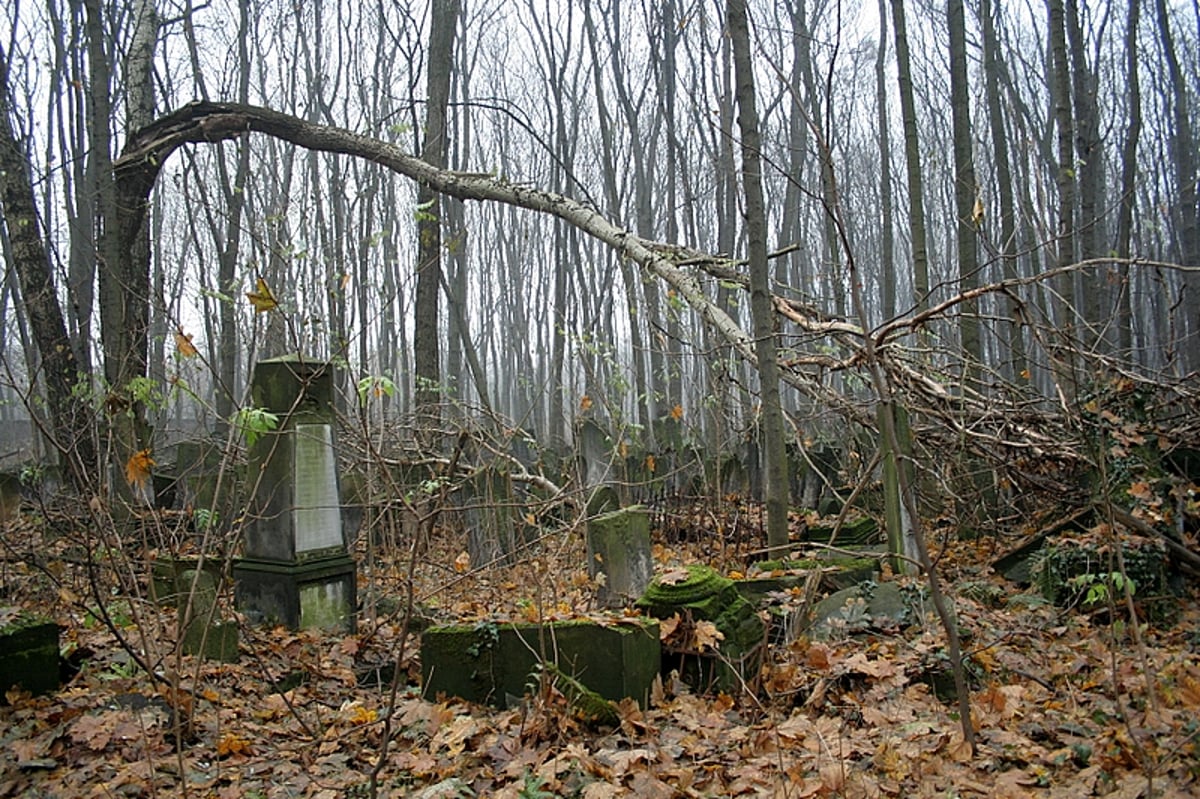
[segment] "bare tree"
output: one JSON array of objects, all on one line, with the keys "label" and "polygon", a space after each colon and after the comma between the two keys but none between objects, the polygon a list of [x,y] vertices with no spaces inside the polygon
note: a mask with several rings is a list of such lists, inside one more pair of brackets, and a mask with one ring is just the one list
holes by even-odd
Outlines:
[{"label": "bare tree", "polygon": [[789,535],[788,522],[789,488],[787,478],[786,434],[780,396],[775,322],[768,262],[766,212],[762,189],[761,142],[755,92],[748,17],[744,0],[729,0],[728,19],[737,85],[736,93],[741,137],[742,185],[745,201],[753,327],[758,368],[762,424],[762,438],[766,476],[767,541],[769,549],[778,553],[787,547]]},{"label": "bare tree", "polygon": [[[431,187],[420,183],[418,194],[418,249],[414,346],[414,365],[417,405],[432,423],[437,417],[437,409],[441,400],[441,381],[439,311],[442,275],[442,216],[439,197]],[[431,30],[427,66],[427,103],[422,158],[434,168],[443,168],[446,162],[448,129],[446,118],[450,89],[450,75],[454,67],[453,46],[460,6],[459,0],[448,0],[431,5]]]}]

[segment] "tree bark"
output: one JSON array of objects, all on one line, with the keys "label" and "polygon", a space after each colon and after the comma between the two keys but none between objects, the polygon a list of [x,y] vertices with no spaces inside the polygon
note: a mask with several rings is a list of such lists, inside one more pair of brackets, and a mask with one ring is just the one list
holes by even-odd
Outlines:
[{"label": "tree bark", "polygon": [[765,201],[762,188],[761,147],[747,12],[744,0],[729,0],[727,10],[737,88],[736,94],[741,142],[742,171],[749,256],[751,311],[758,364],[766,479],[767,545],[773,553],[780,554],[788,545],[788,511],[789,489],[787,476],[786,434],[781,403],[779,370],[776,354],[776,336],[768,257]]},{"label": "tree bark", "polygon": [[[87,376],[81,375],[58,299],[36,209],[34,193],[28,169],[29,160],[17,140],[11,121],[8,56],[0,44],[0,205],[11,248],[12,259],[30,328],[41,357],[49,425],[60,461],[73,485],[82,492],[92,487],[97,468],[94,441],[94,420],[85,401],[73,390]],[[37,418],[35,404],[30,407]]]},{"label": "tree bark", "polygon": [[[434,427],[439,417],[438,407],[442,398],[440,356],[439,299],[442,277],[441,252],[442,248],[440,199],[433,186],[421,181],[418,190],[418,257],[416,283],[414,345],[415,400],[418,411]],[[453,44],[461,0],[445,0],[432,5],[430,43],[427,66],[427,98],[425,134],[421,152],[422,160],[438,170],[445,167],[447,148],[447,130],[446,117],[450,87],[450,74],[453,67]]]},{"label": "tree bark", "polygon": [[[965,16],[963,0],[948,0],[947,9],[949,44],[953,156],[955,168],[955,189],[956,231],[959,291],[968,291],[978,286],[978,244],[973,211],[978,190],[974,170],[970,113],[970,95],[967,70]],[[969,302],[961,306],[960,333],[964,364],[962,379],[978,379],[982,361],[982,342],[977,302]]]},{"label": "tree bark", "polygon": [[907,182],[909,206],[909,222],[912,247],[914,303],[917,310],[927,309],[930,291],[920,150],[904,4],[904,0],[891,0],[896,51],[898,82],[904,132]]},{"label": "tree bark", "polygon": [[[1016,252],[1016,223],[1015,200],[1007,134],[999,85],[1000,49],[993,16],[994,10],[991,0],[981,0],[979,12],[983,39],[983,66],[986,102],[996,176],[996,191],[999,201],[999,211],[995,221],[984,220],[985,229],[998,231],[997,249],[1002,265],[1002,277],[1007,280],[1018,277],[1018,262]],[[1021,300],[1014,294],[1007,294],[1005,298],[1008,316],[1005,326],[1004,342],[1007,357],[1002,365],[1002,372],[1008,380],[1020,379],[1028,374],[1021,316]]]},{"label": "tree bark", "polygon": [[[1127,259],[1132,255],[1131,248],[1134,212],[1136,205],[1137,155],[1142,124],[1140,80],[1139,76],[1137,46],[1141,0],[1130,0],[1125,36],[1126,82],[1128,89],[1128,120],[1121,158],[1121,188],[1115,251],[1119,258]],[[1118,349],[1120,355],[1130,355],[1133,349],[1132,320],[1131,276],[1128,265],[1124,264],[1119,268],[1120,280],[1116,306]]]}]

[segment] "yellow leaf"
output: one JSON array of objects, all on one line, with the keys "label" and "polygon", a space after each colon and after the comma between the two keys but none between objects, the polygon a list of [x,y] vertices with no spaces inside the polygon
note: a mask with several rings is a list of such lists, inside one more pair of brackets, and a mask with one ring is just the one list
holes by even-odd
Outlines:
[{"label": "yellow leaf", "polygon": [[278,303],[270,288],[260,276],[256,281],[256,290],[245,294],[249,300],[257,313],[268,312],[277,308]]},{"label": "yellow leaf", "polygon": [[585,412],[589,410],[593,405],[593,401],[589,395],[582,395],[580,402],[580,408],[581,412]]},{"label": "yellow leaf", "polygon": [[1025,369],[1021,371],[1020,375],[1023,379],[1028,380],[1032,377],[1029,369]]},{"label": "yellow leaf", "polygon": [[156,464],[150,455],[150,449],[148,448],[134,453],[128,460],[125,466],[125,476],[128,483],[139,488],[144,487],[150,476],[150,470]]},{"label": "yellow leaf", "polygon": [[985,215],[985,210],[981,194],[976,196],[972,212],[972,220],[976,227],[978,227],[983,223]]},{"label": "yellow leaf", "polygon": [[470,556],[468,551],[463,550],[454,561],[454,568],[457,573],[462,573],[468,570],[470,566]]},{"label": "yellow leaf", "polygon": [[227,734],[217,742],[217,753],[218,757],[224,757],[233,754],[249,754],[251,750],[249,742],[233,734]]},{"label": "yellow leaf", "polygon": [[376,710],[367,708],[359,704],[355,704],[351,709],[349,716],[349,721],[354,724],[359,725],[369,724],[377,720],[378,714]]},{"label": "yellow leaf", "polygon": [[676,421],[680,421],[685,413],[681,404],[675,404],[670,413],[671,417]]},{"label": "yellow leaf", "polygon": [[656,460],[654,455],[647,455],[645,459],[645,464],[646,468],[650,473],[654,473],[656,469]]},{"label": "yellow leaf", "polygon": [[178,353],[183,357],[190,358],[197,356],[198,352],[192,341],[192,335],[185,334],[181,328],[177,328],[174,334],[174,338]]}]

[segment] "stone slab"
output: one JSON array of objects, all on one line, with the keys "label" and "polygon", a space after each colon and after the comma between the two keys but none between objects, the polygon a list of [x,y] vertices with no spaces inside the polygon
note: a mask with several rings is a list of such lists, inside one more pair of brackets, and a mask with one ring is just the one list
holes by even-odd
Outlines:
[{"label": "stone slab", "polygon": [[647,707],[651,686],[661,670],[661,651],[658,622],[652,619],[621,620],[617,623],[601,624],[587,619],[541,624],[527,623],[486,623],[431,627],[422,634],[421,653],[424,695],[431,700],[441,694],[503,708],[509,704],[510,698],[524,696],[535,683],[532,675],[542,652],[564,672],[604,698],[615,701],[628,697]]}]

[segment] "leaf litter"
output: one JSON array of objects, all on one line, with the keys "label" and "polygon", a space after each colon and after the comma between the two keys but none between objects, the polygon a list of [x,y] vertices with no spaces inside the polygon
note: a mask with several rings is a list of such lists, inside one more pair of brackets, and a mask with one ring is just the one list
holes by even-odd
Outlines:
[{"label": "leaf litter", "polygon": [[[947,574],[995,584],[1003,601],[976,601],[974,591],[955,591],[957,615],[966,641],[979,750],[973,758],[936,676],[946,667],[943,635],[932,623],[848,632],[827,640],[773,644],[760,671],[738,695],[696,695],[673,674],[663,675],[645,709],[630,700],[617,704],[619,725],[596,727],[579,720],[552,687],[505,711],[420,694],[417,632],[406,635],[394,705],[389,679],[363,680],[371,665],[381,674],[401,649],[402,614],[375,612],[353,636],[242,626],[241,661],[223,665],[180,656],[161,664],[178,691],[126,667],[112,632],[52,598],[64,587],[38,587],[39,573],[30,568],[9,580],[24,609],[53,614],[70,648],[92,652],[82,671],[56,694],[36,698],[11,690],[0,712],[0,797],[169,796],[270,798],[366,796],[373,773],[381,796],[775,797],[1044,796],[1172,797],[1200,794],[1200,617],[1193,585],[1169,620],[1143,629],[1149,672],[1122,624],[1036,602],[987,570],[982,546],[953,544],[942,561]],[[595,611],[580,545],[568,543],[513,567],[473,570],[461,562],[461,540],[428,553],[413,576],[417,610],[432,619],[545,620],[586,616]],[[746,567],[682,545],[654,547],[660,574],[674,580],[685,563],[707,561],[729,573]],[[403,568],[395,567],[373,575],[382,595],[404,596]],[[692,625],[690,647],[720,651],[721,639],[714,627]],[[175,615],[146,604],[142,618],[170,632]]]}]

